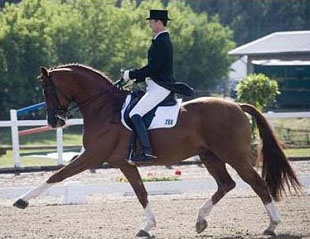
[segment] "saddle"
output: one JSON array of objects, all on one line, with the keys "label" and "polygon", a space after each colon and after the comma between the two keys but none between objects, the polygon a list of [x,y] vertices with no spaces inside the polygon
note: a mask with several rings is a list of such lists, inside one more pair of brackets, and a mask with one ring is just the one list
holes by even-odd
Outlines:
[{"label": "saddle", "polygon": [[[153,109],[143,116],[143,119],[147,129],[164,128],[171,128],[176,124],[178,115],[182,100],[181,99],[177,99],[175,93],[170,93],[164,100]],[[130,118],[129,117],[129,113],[132,109],[138,102],[145,93],[143,90],[133,91],[133,92],[127,96],[122,108],[121,113],[121,121],[125,127],[131,130],[133,129]]]},{"label": "saddle", "polygon": [[[182,101],[181,99],[176,99],[175,93],[170,93],[164,100],[153,109],[143,116],[143,120],[145,125],[147,129],[164,128],[170,128],[174,126],[177,121],[178,115]],[[130,119],[129,114],[132,109],[138,102],[145,93],[144,91],[140,90],[138,91],[134,91],[127,96],[122,108],[121,113],[121,120],[124,126],[130,130],[134,132],[132,124]],[[130,141],[128,151],[127,158],[131,159],[133,155],[137,154],[138,150],[137,149],[137,140],[136,135],[137,134],[133,133]]]}]

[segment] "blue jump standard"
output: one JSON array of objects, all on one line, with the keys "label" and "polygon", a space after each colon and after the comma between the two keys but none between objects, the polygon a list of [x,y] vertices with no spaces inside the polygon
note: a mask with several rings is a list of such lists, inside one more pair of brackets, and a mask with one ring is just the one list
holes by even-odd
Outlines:
[{"label": "blue jump standard", "polygon": [[45,102],[43,102],[33,105],[17,110],[17,115],[20,115],[26,112],[30,112],[38,109],[43,108],[47,105],[46,104]]}]

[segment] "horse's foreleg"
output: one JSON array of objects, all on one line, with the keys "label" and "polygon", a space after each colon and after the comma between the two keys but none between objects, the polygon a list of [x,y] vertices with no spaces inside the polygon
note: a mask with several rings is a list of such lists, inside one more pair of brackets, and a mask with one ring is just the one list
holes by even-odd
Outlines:
[{"label": "horse's foreleg", "polygon": [[40,185],[32,189],[20,197],[13,205],[18,208],[24,209],[25,208],[29,205],[29,200],[38,196],[44,192],[54,184],[63,180],[69,177],[79,173],[91,167],[96,165],[95,163],[91,161],[91,159],[86,152],[82,153],[82,154],[69,164],[62,168],[52,175],[50,177],[47,181]]},{"label": "horse's foreleg", "polygon": [[204,219],[208,216],[212,209],[215,204],[227,193],[235,187],[235,183],[232,179],[228,173],[224,163],[218,158],[214,155],[210,153],[206,153],[200,155],[201,160],[206,167],[210,174],[213,176],[217,183],[218,189],[214,195],[200,208],[196,224],[196,229],[197,233],[201,233],[207,226],[207,221]]},{"label": "horse's foreleg", "polygon": [[151,207],[148,200],[148,195],[138,170],[135,166],[125,165],[127,166],[120,167],[120,168],[122,172],[128,180],[132,187],[139,201],[145,210],[146,220],[145,224],[136,236],[139,237],[150,237],[149,231],[154,227],[156,226],[156,223],[155,216],[152,211]]},{"label": "horse's foreleg", "polygon": [[29,200],[38,196],[44,192],[50,187],[52,186],[52,185],[45,182],[37,187],[34,188],[30,190],[19,198],[19,199],[14,202],[13,206],[14,206],[21,209],[25,209],[29,204]]}]

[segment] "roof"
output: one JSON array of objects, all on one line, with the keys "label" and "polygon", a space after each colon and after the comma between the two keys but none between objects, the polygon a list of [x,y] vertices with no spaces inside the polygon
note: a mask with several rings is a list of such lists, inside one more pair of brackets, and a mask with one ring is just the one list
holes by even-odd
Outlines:
[{"label": "roof", "polygon": [[232,50],[227,54],[231,55],[254,55],[288,53],[310,53],[310,31],[287,31],[285,32],[277,32],[273,33],[241,46]]},{"label": "roof", "polygon": [[310,66],[310,61],[304,61],[298,60],[286,61],[275,59],[268,59],[264,60],[254,60],[250,62],[255,65],[270,66]]}]

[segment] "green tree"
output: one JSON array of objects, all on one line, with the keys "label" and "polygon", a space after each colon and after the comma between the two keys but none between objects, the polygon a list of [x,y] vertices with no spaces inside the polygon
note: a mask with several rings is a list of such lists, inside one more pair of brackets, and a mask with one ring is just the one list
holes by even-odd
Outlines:
[{"label": "green tree", "polygon": [[56,65],[68,63],[77,63],[86,64],[103,71],[113,79],[118,79],[120,68],[128,68],[139,67],[145,64],[147,59],[147,52],[152,35],[148,22],[144,20],[151,8],[167,8],[173,20],[167,25],[175,44],[175,75],[177,80],[185,81],[197,89],[206,89],[215,85],[226,75],[230,59],[227,55],[228,51],[234,47],[231,30],[221,25],[216,17],[209,18],[206,14],[196,14],[182,1],[168,1],[165,6],[160,0],[138,2],[129,0],[77,0],[73,1],[53,0],[29,0],[14,4],[6,4],[0,12],[0,61],[1,87],[0,91],[1,103],[1,119],[8,118],[9,114],[9,109],[22,107],[43,101],[41,90],[36,79],[40,66],[52,67]]},{"label": "green tree", "polygon": [[227,27],[221,25],[217,17],[210,18],[207,14],[195,14],[192,9],[181,1],[171,1],[167,6],[173,19],[168,27],[174,43],[175,53],[175,75],[177,80],[186,82],[198,90],[207,90],[222,82],[228,71],[227,70],[233,59],[227,57],[227,52],[235,47],[235,44],[232,39],[232,31]]},{"label": "green tree", "polygon": [[212,16],[219,15],[220,23],[231,28],[234,33],[234,40],[240,45],[254,40],[276,31],[301,30],[308,29],[310,21],[309,15],[310,5],[310,0],[285,0],[287,1],[279,0],[236,0],[232,1],[222,0],[186,0],[189,6],[191,6],[194,11],[200,13],[206,13]]},{"label": "green tree", "polygon": [[270,78],[263,74],[251,74],[244,79],[239,82],[237,86],[237,97],[238,101],[248,103],[253,105],[262,111],[265,108],[269,106],[274,103],[277,95],[280,94],[277,81]]},{"label": "green tree", "polygon": [[44,29],[46,25],[44,18],[46,17],[45,13],[39,1],[23,1],[22,8],[18,5],[7,5],[0,15],[0,23],[3,28],[0,33],[0,38],[1,86],[1,100],[3,105],[1,108],[1,119],[4,115],[8,116],[8,109],[29,105],[43,100],[41,90],[38,86],[36,76],[38,72],[38,68],[41,64],[45,64],[54,57],[50,49],[50,42],[45,38]]},{"label": "green tree", "polygon": [[232,40],[232,33],[229,29],[220,25],[217,18],[213,19],[206,19],[206,15],[201,15],[201,19],[200,22],[196,19],[197,26],[193,33],[194,42],[187,56],[184,56],[183,63],[183,67],[186,63],[190,67],[188,75],[185,75],[185,79],[188,79],[188,82],[191,83],[199,89],[210,89],[220,84],[227,73],[227,70],[233,59],[227,57],[227,52],[235,46]]}]

